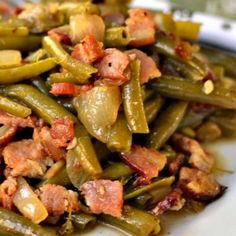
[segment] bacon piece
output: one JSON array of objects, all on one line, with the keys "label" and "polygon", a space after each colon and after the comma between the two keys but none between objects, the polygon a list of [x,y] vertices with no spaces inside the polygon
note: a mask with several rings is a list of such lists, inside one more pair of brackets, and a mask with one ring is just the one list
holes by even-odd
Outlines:
[{"label": "bacon piece", "polygon": [[0,110],[0,124],[7,125],[5,126],[18,127],[23,128],[27,127],[34,128],[37,126],[37,118],[33,116],[29,116],[26,118],[17,117],[9,114],[4,111]]},{"label": "bacon piece", "polygon": [[151,211],[157,216],[159,216],[168,210],[178,211],[183,207],[185,203],[185,199],[181,196],[183,195],[182,191],[178,188],[176,188],[161,201],[157,204],[157,206]]},{"label": "bacon piece", "polygon": [[35,177],[35,178],[43,176],[46,170],[46,167],[48,160],[46,157],[42,147],[39,143],[33,142],[35,141],[28,139],[30,140],[24,140],[16,142],[13,142],[7,145],[4,149],[2,155],[3,153],[4,160],[7,166],[7,167],[11,168],[10,174],[13,176],[22,176]]},{"label": "bacon piece", "polygon": [[51,131],[50,131],[49,127],[43,127],[41,130],[35,129],[34,134],[34,139],[40,141],[45,151],[48,155],[48,156],[52,158],[53,160],[58,161],[64,158],[66,153],[64,149],[59,147],[61,143],[61,141],[57,139],[53,139],[51,135]]},{"label": "bacon piece", "polygon": [[182,41],[178,43],[175,47],[175,51],[176,55],[185,60],[189,60],[193,57],[192,56],[193,51],[191,45],[187,42]]},{"label": "bacon piece", "polygon": [[91,210],[94,214],[98,214],[102,213],[111,215],[115,217],[120,217],[122,212],[123,200],[123,188],[122,184],[118,181],[102,180],[95,180],[93,181],[89,181],[82,185],[81,190],[87,204],[90,208]]},{"label": "bacon piece", "polygon": [[184,162],[185,157],[184,156],[183,154],[179,154],[174,160],[170,162],[169,167],[168,165],[169,173],[172,175],[177,175]]},{"label": "bacon piece", "polygon": [[125,51],[130,55],[134,54],[139,61],[140,59],[141,64],[140,77],[140,82],[143,86],[144,83],[146,83],[151,79],[156,78],[161,76],[161,73],[157,67],[153,59],[143,52],[139,50],[135,49],[131,49],[133,50]]},{"label": "bacon piece", "polygon": [[213,174],[210,174],[197,169],[187,168],[188,167],[183,167],[180,172],[179,183],[179,185],[182,190],[187,197],[197,201],[204,202],[212,201],[213,200],[219,197],[223,194],[226,189],[226,187],[221,186],[216,180]]},{"label": "bacon piece", "polygon": [[110,13],[103,16],[104,19],[106,23],[111,24],[115,24],[119,26],[120,26],[124,25],[125,21],[125,17],[124,14],[123,14],[119,12],[113,12],[115,13]]},{"label": "bacon piece", "polygon": [[70,190],[68,190],[62,186],[50,184],[45,184],[47,185],[43,185],[38,191],[36,191],[40,199],[46,208],[50,216],[59,216],[66,212],[78,212],[80,208],[80,205],[78,199],[78,195],[77,193]]},{"label": "bacon piece", "polygon": [[195,140],[184,136],[180,134],[175,134],[172,139],[176,147],[187,154],[190,155],[189,164],[193,167],[199,168],[198,169],[206,172],[210,172],[214,164],[214,160],[213,156],[205,152],[204,150],[199,143]]},{"label": "bacon piece", "polygon": [[76,95],[77,91],[76,85],[72,83],[66,82],[62,82],[64,83],[56,83],[52,84],[52,86],[50,92],[52,94],[55,96],[72,96]]},{"label": "bacon piece", "polygon": [[88,64],[91,64],[100,58],[103,57],[104,53],[103,47],[103,43],[97,41],[95,36],[92,34],[88,35],[87,35],[80,43],[75,46],[73,51],[71,55],[78,60]]},{"label": "bacon piece", "polygon": [[48,31],[48,35],[53,37],[61,43],[63,44],[70,45],[71,45],[71,40],[69,36],[66,32],[59,28],[53,28],[55,29],[50,29],[52,30]]},{"label": "bacon piece", "polygon": [[126,70],[129,64],[129,56],[126,54],[114,48],[110,48],[105,50],[105,55],[97,65],[98,69],[99,76],[100,76],[105,80],[111,83],[113,83],[117,85],[120,85],[124,83],[129,80],[129,76],[127,76]]},{"label": "bacon piece", "polygon": [[139,179],[139,182],[141,182],[144,184],[148,184],[151,180],[153,178],[158,176],[159,171],[161,171],[164,167],[166,165],[167,161],[166,157],[156,150],[154,149],[148,149],[137,145],[133,145],[130,151],[125,153],[121,153],[123,161],[128,165],[135,170],[143,177]]},{"label": "bacon piece", "polygon": [[192,111],[196,113],[208,113],[214,111],[216,107],[214,105],[201,103],[193,102],[191,102],[189,106],[189,107],[191,110]]},{"label": "bacon piece", "polygon": [[136,47],[140,46],[143,46],[155,43],[155,34],[156,30],[155,28],[155,24],[152,18],[151,17],[150,13],[143,9],[132,9],[128,11],[129,15],[129,17],[125,22],[128,28],[130,35],[133,40],[129,44]]},{"label": "bacon piece", "polygon": [[71,119],[67,118],[58,118],[53,121],[50,131],[51,136],[53,139],[57,139],[58,147],[67,147],[68,143],[72,141],[73,140],[75,136],[74,131],[74,123]]},{"label": "bacon piece", "polygon": [[12,177],[8,177],[0,186],[0,199],[3,207],[8,209],[11,210],[12,210],[14,205],[13,202],[13,196],[17,189],[17,184],[16,179]]},{"label": "bacon piece", "polygon": [[4,129],[4,134],[1,135],[0,140],[0,148],[6,146],[14,137],[17,131],[17,128],[15,127],[2,126],[0,129]]}]

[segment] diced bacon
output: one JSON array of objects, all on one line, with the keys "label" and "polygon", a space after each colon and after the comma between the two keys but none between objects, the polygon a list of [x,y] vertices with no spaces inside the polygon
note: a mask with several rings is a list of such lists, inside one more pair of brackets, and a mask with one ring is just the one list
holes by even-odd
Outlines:
[{"label": "diced bacon", "polygon": [[48,35],[53,37],[59,41],[60,43],[68,45],[71,45],[71,40],[68,34],[59,28],[53,28],[55,29],[51,29],[48,33]]},{"label": "diced bacon", "polygon": [[62,82],[64,83],[56,83],[52,84],[52,86],[50,92],[52,94],[55,96],[72,96],[76,95],[77,91],[76,85],[72,83],[66,82]]},{"label": "diced bacon", "polygon": [[170,174],[173,175],[177,175],[180,169],[184,163],[185,158],[183,154],[179,154],[174,160],[170,162],[168,167],[169,171]]},{"label": "diced bacon", "polygon": [[12,7],[10,7],[10,5],[2,1],[0,1],[0,15],[10,16],[13,15],[14,12]]},{"label": "diced bacon", "polygon": [[60,143],[59,147],[67,147],[68,143],[72,141],[74,138],[74,123],[71,119],[67,118],[60,118],[54,120],[51,127],[50,132],[52,138],[55,139],[59,140],[58,143],[58,145],[60,141]]},{"label": "diced bacon", "polygon": [[130,35],[133,40],[129,44],[136,47],[140,46],[143,46],[155,43],[155,33],[156,31],[154,22],[150,15],[150,13],[143,9],[132,9],[128,11],[129,15],[129,17],[125,22],[128,28]]},{"label": "diced bacon", "polygon": [[17,131],[17,128],[15,127],[2,126],[0,129],[5,129],[4,133],[0,138],[0,148],[6,146],[14,137]]},{"label": "diced bacon", "polygon": [[158,204],[152,211],[156,216],[159,216],[168,210],[177,211],[181,209],[184,205],[185,204],[185,200],[182,196],[183,194],[181,190],[177,188],[176,188],[161,201]]},{"label": "diced bacon", "polygon": [[3,207],[8,209],[11,210],[13,209],[13,196],[17,189],[17,184],[16,179],[12,177],[8,177],[0,186],[0,201]]},{"label": "diced bacon", "polygon": [[123,188],[122,184],[118,181],[102,180],[95,180],[93,181],[89,181],[82,185],[81,190],[83,195],[84,195],[86,203],[94,214],[100,214],[102,213],[114,216],[115,217],[120,217],[122,212],[123,200]]},{"label": "diced bacon", "polygon": [[40,199],[46,208],[50,216],[59,216],[66,212],[78,212],[80,208],[80,205],[78,199],[78,195],[77,193],[70,190],[68,190],[62,186],[49,184],[46,184],[41,187],[36,193],[37,193]]},{"label": "diced bacon", "polygon": [[126,70],[127,70],[129,63],[129,56],[126,54],[114,48],[110,48],[105,50],[105,55],[97,65],[98,69],[99,76],[103,78],[102,79],[107,81],[116,85],[120,85],[124,83],[129,80],[129,76],[127,76]]},{"label": "diced bacon", "polygon": [[140,82],[143,86],[143,84],[148,82],[151,79],[156,78],[161,76],[161,73],[157,67],[153,59],[143,52],[139,50],[135,49],[133,49],[126,52],[130,55],[134,54],[136,57],[136,59],[140,60],[141,64],[140,77]]},{"label": "diced bacon", "polygon": [[124,14],[123,14],[119,12],[114,12],[116,13],[110,13],[103,16],[104,19],[106,23],[113,24],[121,26],[124,25],[125,21],[125,17]]},{"label": "diced bacon", "polygon": [[176,55],[185,60],[188,60],[192,58],[192,55],[193,51],[191,45],[187,42],[182,41],[178,43],[175,47],[175,51]]},{"label": "diced bacon", "polygon": [[122,158],[124,162],[139,173],[142,177],[139,181],[139,183],[141,179],[142,184],[148,184],[151,180],[153,178],[158,176],[159,172],[163,169],[167,162],[167,161],[166,157],[156,150],[154,149],[148,149],[137,145],[133,145],[130,151],[125,153],[122,153]]},{"label": "diced bacon", "polygon": [[195,140],[184,136],[180,134],[175,134],[172,139],[176,147],[177,148],[182,151],[189,155],[190,155],[189,162],[190,165],[201,170],[206,172],[210,172],[214,164],[214,160],[213,156],[205,152],[204,150],[199,143]]},{"label": "diced bacon", "polygon": [[48,156],[52,158],[53,160],[58,161],[64,158],[65,156],[65,150],[62,148],[60,148],[61,142],[61,141],[57,139],[53,139],[51,135],[51,131],[50,131],[49,127],[43,127],[40,131],[36,129],[35,130],[34,138],[38,137],[37,138],[41,143],[45,151],[48,155]]},{"label": "diced bacon", "polygon": [[29,116],[26,118],[17,117],[9,114],[1,110],[0,111],[0,124],[1,124],[12,127],[18,127],[22,128],[29,127],[33,128],[37,126],[37,118],[33,116]]},{"label": "diced bacon", "polygon": [[13,176],[22,176],[35,177],[35,178],[43,176],[46,170],[46,164],[48,160],[47,159],[43,150],[42,146],[38,143],[37,143],[32,140],[21,140],[23,141],[13,142],[7,145],[4,149],[2,155],[3,153],[4,160],[7,166],[7,167],[11,168],[10,174]]},{"label": "diced bacon", "polygon": [[216,180],[213,174],[210,174],[197,169],[187,168],[188,167],[183,167],[180,172],[179,183],[179,185],[182,190],[187,197],[194,200],[203,202],[207,202],[213,200],[218,197],[222,195],[226,189],[226,188],[220,185]]},{"label": "diced bacon", "polygon": [[85,63],[90,64],[91,64],[96,61],[102,57],[103,57],[104,53],[103,47],[103,43],[97,41],[95,36],[93,34],[89,34],[91,35],[86,36],[80,43],[75,46],[71,56]]}]

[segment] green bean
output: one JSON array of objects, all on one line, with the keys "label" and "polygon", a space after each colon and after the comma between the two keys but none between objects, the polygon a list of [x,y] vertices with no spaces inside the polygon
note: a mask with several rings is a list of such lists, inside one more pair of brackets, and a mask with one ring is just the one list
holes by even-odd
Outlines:
[{"label": "green bean", "polygon": [[55,57],[57,61],[61,66],[73,74],[79,83],[84,83],[88,82],[88,79],[92,74],[97,72],[97,69],[87,64],[85,64],[73,58],[67,53],[56,39],[52,38],[53,37],[45,36],[43,40],[43,45],[46,50],[53,56]]},{"label": "green bean", "polygon": [[116,122],[111,129],[109,135],[107,143],[108,148],[112,151],[123,152],[129,151],[131,147],[132,141],[132,134],[129,129],[127,125],[127,122],[125,117],[122,113],[118,115]]},{"label": "green bean", "polygon": [[11,49],[11,50],[28,51],[32,51],[37,49],[40,47],[42,38],[41,36],[18,36],[14,37],[10,36],[1,36],[0,39],[0,50]]},{"label": "green bean", "polygon": [[164,145],[160,152],[164,155],[166,156],[168,162],[170,162],[174,160],[176,158],[177,154],[170,145]]},{"label": "green bean", "polygon": [[71,215],[71,219],[76,228],[80,230],[84,230],[84,229],[93,227],[96,224],[97,220],[95,216],[90,214],[82,213],[72,213]]},{"label": "green bean", "polygon": [[35,224],[26,218],[18,214],[8,210],[1,207],[0,208],[0,235],[9,236],[15,235],[16,236],[33,236],[31,235],[40,236],[53,236],[57,235],[54,232]]},{"label": "green bean", "polygon": [[39,91],[35,88],[31,86],[23,84],[15,84],[17,85],[13,85],[2,87],[0,87],[0,94],[2,93],[6,95],[15,97],[22,101],[27,105],[40,117],[50,124],[57,118],[61,118],[68,117],[74,121],[77,121],[76,117],[69,112],[61,106],[55,101],[51,98],[45,95]]},{"label": "green bean", "polygon": [[153,122],[155,119],[160,110],[164,104],[164,99],[162,97],[158,96],[146,102],[145,103],[144,105],[145,113],[147,121],[149,124]]},{"label": "green bean", "polygon": [[142,99],[142,94],[140,84],[140,61],[136,60],[132,62],[131,62],[130,66],[131,70],[131,79],[128,83],[123,86],[122,92],[122,96],[125,114],[130,129],[132,133],[147,133],[150,131],[149,130],[146,118]]},{"label": "green bean", "polygon": [[4,25],[0,25],[0,36],[13,36],[11,37],[19,36],[26,36],[30,33],[29,32],[28,28],[23,26],[19,27],[16,27]]},{"label": "green bean", "polygon": [[47,96],[51,97],[51,95],[49,91],[49,87],[47,86],[45,81],[41,78],[39,77],[35,77],[37,78],[31,79],[31,84],[36,88],[42,93]]},{"label": "green bean", "polygon": [[106,144],[101,142],[97,140],[96,140],[94,144],[94,147],[98,158],[100,162],[103,161],[107,160],[111,154],[111,151],[108,149]]},{"label": "green bean", "polygon": [[0,109],[5,111],[13,115],[25,118],[31,114],[31,109],[16,102],[6,97],[0,95]]},{"label": "green bean", "polygon": [[142,86],[142,97],[144,102],[148,100],[150,98],[156,93],[155,90],[154,90],[150,88],[145,87],[147,86]]},{"label": "green bean", "polygon": [[180,101],[178,102],[173,102],[156,120],[153,129],[150,134],[148,138],[147,145],[149,147],[158,149],[164,145],[165,143],[169,138],[175,131],[180,123],[184,115],[187,108],[188,104],[187,102]]},{"label": "green bean", "polygon": [[124,195],[124,199],[127,200],[134,198],[145,193],[147,193],[146,192],[158,187],[169,186],[174,182],[175,178],[174,176],[170,176],[172,177],[167,177],[162,179],[158,179],[150,184],[148,185],[139,187],[134,189],[130,191],[125,193]]},{"label": "green bean", "polygon": [[77,112],[73,104],[73,98],[56,98],[56,101],[66,109],[71,112],[71,113],[76,114]]},{"label": "green bean", "polygon": [[46,58],[47,56],[47,51],[44,49],[41,48],[36,51],[32,53],[27,57],[24,60],[24,61],[29,62],[31,63],[40,61],[41,60]]},{"label": "green bean", "polygon": [[27,64],[18,67],[5,69],[0,69],[0,84],[10,84],[19,82],[23,80],[30,79],[50,70],[56,66],[55,60],[51,58],[47,58],[49,59],[42,60],[38,62]]},{"label": "green bean", "polygon": [[68,73],[55,73],[51,74],[48,80],[48,82],[49,84],[58,83],[70,82],[71,83],[78,83],[78,81],[72,74],[67,72]]},{"label": "green bean", "polygon": [[218,80],[220,80],[224,79],[224,67],[223,66],[215,65],[210,65],[210,67],[213,72]]},{"label": "green bean", "polygon": [[149,201],[150,201],[152,197],[149,193],[145,193],[137,197],[132,200],[133,205],[139,209],[145,210],[146,207]]},{"label": "green bean", "polygon": [[125,230],[135,235],[144,236],[153,235],[157,235],[160,230],[159,219],[154,216],[144,211],[136,209],[132,207],[128,206],[124,206],[123,212],[121,217],[114,217],[107,215],[103,215],[101,216],[101,220],[107,224],[110,225],[117,227],[122,230]]},{"label": "green bean", "polygon": [[116,27],[108,28],[105,33],[105,45],[108,47],[119,47],[128,45],[131,40],[129,33],[126,27],[120,26],[122,27]]},{"label": "green bean", "polygon": [[125,164],[121,162],[115,162],[117,163],[113,163],[105,169],[104,170],[102,174],[102,178],[107,179],[115,180],[118,179],[132,175],[134,172],[130,167]]},{"label": "green bean", "polygon": [[163,54],[169,57],[172,57],[177,58],[177,56],[175,52],[175,48],[174,41],[170,39],[166,36],[159,36],[157,41],[155,45],[156,46],[151,46],[152,49],[157,52],[161,54]]},{"label": "green bean", "polygon": [[214,105],[230,109],[236,109],[236,92],[225,88],[216,84],[214,89],[212,93],[208,94],[208,95],[203,92],[203,83],[197,83],[193,84],[192,82],[188,81],[178,78],[166,76],[162,76],[159,80],[152,80],[152,87],[158,92],[164,96],[188,101],[192,101],[211,104]]}]

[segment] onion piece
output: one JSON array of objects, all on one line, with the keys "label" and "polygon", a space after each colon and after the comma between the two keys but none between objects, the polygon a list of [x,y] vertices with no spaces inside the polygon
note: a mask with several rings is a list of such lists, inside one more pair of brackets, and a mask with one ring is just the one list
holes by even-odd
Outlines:
[{"label": "onion piece", "polygon": [[13,67],[21,65],[22,59],[21,52],[17,50],[0,50],[0,68]]},{"label": "onion piece", "polygon": [[105,25],[103,20],[100,16],[96,15],[82,14],[77,14],[79,15],[74,15],[70,17],[70,37],[74,45],[78,43],[89,34],[93,34],[96,37],[97,41],[103,41],[105,32]]},{"label": "onion piece", "polygon": [[39,199],[25,180],[21,177],[20,176],[17,180],[18,188],[16,192],[13,197],[13,202],[18,209],[25,217],[30,219],[34,223],[38,224],[47,218],[48,214],[47,210],[43,204]]}]

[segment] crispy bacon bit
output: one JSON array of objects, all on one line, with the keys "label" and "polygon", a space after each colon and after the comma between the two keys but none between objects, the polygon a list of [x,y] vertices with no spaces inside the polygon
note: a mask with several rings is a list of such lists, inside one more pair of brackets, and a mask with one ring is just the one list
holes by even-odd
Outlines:
[{"label": "crispy bacon bit", "polygon": [[169,172],[172,176],[173,175],[179,174],[178,173],[184,162],[185,158],[183,154],[179,154],[169,165],[168,170],[169,168]]},{"label": "crispy bacon bit", "polygon": [[23,141],[13,142],[7,145],[4,149],[2,155],[3,153],[4,160],[7,166],[7,167],[11,168],[10,174],[13,176],[22,176],[35,177],[35,178],[43,176],[46,170],[46,167],[48,160],[45,156],[45,154],[42,147],[39,143],[37,143],[32,140],[21,140]]},{"label": "crispy bacon bit", "polygon": [[104,53],[103,47],[103,43],[97,41],[95,36],[93,34],[89,34],[91,35],[86,36],[81,42],[75,46],[71,56],[85,63],[90,64],[91,64],[100,58],[103,57]]},{"label": "crispy bacon bit", "polygon": [[143,46],[155,43],[155,34],[156,30],[155,28],[155,24],[152,18],[151,17],[150,13],[143,9],[132,9],[128,11],[129,15],[129,17],[125,22],[128,28],[130,35],[133,40],[130,43],[130,45],[135,46]]},{"label": "crispy bacon bit", "polygon": [[94,214],[98,214],[102,213],[111,215],[115,217],[120,217],[122,212],[123,200],[123,188],[122,184],[118,181],[102,180],[95,180],[93,181],[89,181],[82,185],[81,190],[87,204],[90,208],[91,210]]},{"label": "crispy bacon bit", "polygon": [[157,177],[159,172],[163,169],[166,164],[167,160],[166,157],[156,150],[154,149],[148,149],[137,145],[133,145],[130,151],[125,153],[121,154],[123,159],[125,163],[135,170],[142,176],[139,180],[138,182],[144,184],[148,184],[152,178]]},{"label": "crispy bacon bit", "polygon": [[141,65],[140,76],[140,80],[141,84],[147,83],[150,79],[156,78],[161,76],[161,73],[157,67],[153,59],[146,54],[141,51],[136,49],[133,49],[126,52],[130,55],[134,54],[139,61],[140,59]]},{"label": "crispy bacon bit", "polygon": [[2,1],[0,1],[0,14],[2,15],[9,16],[13,15],[14,12],[12,7],[10,7],[10,5]]},{"label": "crispy bacon bit", "polygon": [[182,41],[175,46],[175,51],[176,55],[185,60],[188,60],[192,58],[192,53],[193,53],[191,45],[187,42]]},{"label": "crispy bacon bit", "polygon": [[124,14],[123,14],[119,12],[114,12],[116,13],[112,13],[104,15],[103,17],[106,23],[111,24],[115,24],[121,26],[125,23],[125,18]]},{"label": "crispy bacon bit", "polygon": [[55,29],[51,29],[48,33],[48,35],[53,37],[59,41],[60,43],[68,45],[71,45],[71,40],[69,36],[66,32],[59,28],[53,28]]},{"label": "crispy bacon bit", "polygon": [[4,130],[4,134],[2,134],[2,136],[0,138],[0,148],[6,146],[14,137],[17,131],[17,127],[11,127],[3,126],[0,128],[2,133],[3,128]]},{"label": "crispy bacon bit", "polygon": [[59,216],[66,212],[78,212],[80,208],[80,205],[78,199],[78,195],[77,193],[70,190],[68,190],[62,186],[49,184],[47,184],[43,186],[37,192],[40,199],[46,208],[50,216]]},{"label": "crispy bacon bit", "polygon": [[216,180],[213,174],[210,174],[197,169],[187,168],[188,167],[183,167],[180,172],[179,185],[182,190],[187,197],[197,201],[204,202],[210,201],[222,195],[226,189],[226,188],[220,185]]},{"label": "crispy bacon bit", "polygon": [[37,126],[37,118],[32,116],[29,116],[26,118],[17,117],[9,114],[4,111],[0,110],[0,124],[1,124],[12,127],[18,127],[22,128],[29,127],[33,128]]},{"label": "crispy bacon bit", "polygon": [[55,83],[52,85],[50,93],[51,93],[55,96],[72,96],[76,95],[77,91],[76,85],[72,83],[66,82],[62,82],[64,83]]},{"label": "crispy bacon bit", "polygon": [[57,142],[59,147],[67,147],[68,143],[72,141],[74,138],[74,123],[71,119],[67,118],[58,118],[53,121],[50,131],[51,137],[58,140],[58,142]]},{"label": "crispy bacon bit", "polygon": [[185,199],[181,196],[183,195],[182,191],[178,188],[176,188],[161,201],[158,204],[152,211],[156,216],[159,216],[168,210],[178,211],[179,210],[183,207],[185,203]]},{"label": "crispy bacon bit", "polygon": [[198,168],[198,169],[206,172],[210,172],[214,164],[214,160],[213,156],[206,153],[199,143],[195,140],[184,136],[180,134],[175,134],[173,137],[173,141],[177,148],[189,155],[190,155],[189,164],[194,167]]},{"label": "crispy bacon bit", "polygon": [[61,143],[61,141],[57,139],[53,139],[51,135],[51,133],[49,127],[44,127],[40,130],[36,129],[35,128],[34,139],[40,141],[44,149],[48,156],[52,158],[53,160],[58,161],[64,158],[65,156],[65,151],[64,149],[59,147]]},{"label": "crispy bacon bit", "polygon": [[99,76],[100,76],[105,80],[111,83],[115,84],[120,85],[124,83],[129,80],[129,75],[128,77],[126,71],[129,64],[129,59],[128,55],[114,48],[110,48],[105,50],[105,55],[97,65],[98,69]]},{"label": "crispy bacon bit", "polygon": [[13,209],[14,203],[13,205],[13,200],[12,198],[17,189],[17,184],[16,179],[12,177],[8,177],[0,186],[0,200],[2,204],[3,207],[8,209],[11,210]]}]

